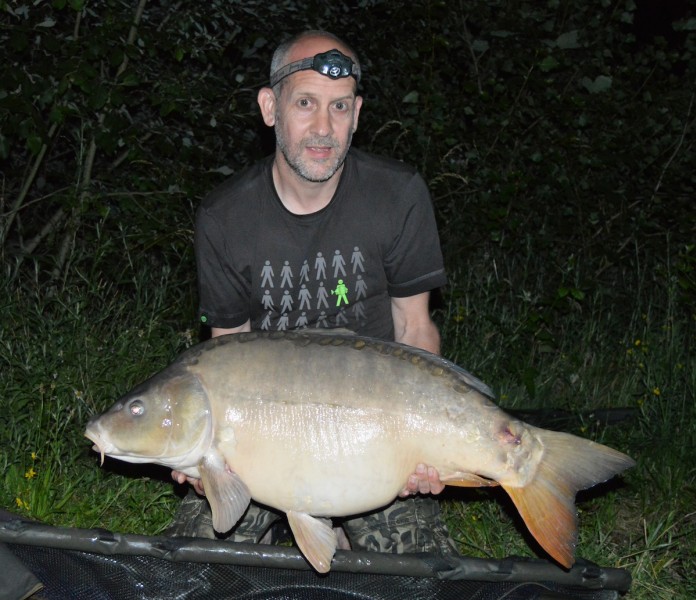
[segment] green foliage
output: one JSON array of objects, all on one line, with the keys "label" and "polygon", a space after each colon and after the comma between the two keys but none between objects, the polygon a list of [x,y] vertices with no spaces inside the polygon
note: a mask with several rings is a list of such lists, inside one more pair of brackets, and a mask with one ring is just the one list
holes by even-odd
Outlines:
[{"label": "green foliage", "polygon": [[[574,431],[626,449],[640,461],[620,488],[582,500],[580,552],[598,562],[632,569],[635,598],[693,597],[695,472],[694,337],[696,294],[696,169],[696,22],[692,7],[656,20],[648,2],[483,2],[355,0],[341,3],[245,0],[173,3],[66,0],[0,2],[0,251],[5,298],[0,316],[0,393],[6,408],[0,427],[1,505],[55,524],[155,533],[165,526],[177,500],[165,474],[122,473],[111,463],[99,470],[81,435],[87,418],[194,342],[195,271],[191,248],[193,213],[203,195],[231,174],[272,151],[272,138],[257,115],[256,92],[265,83],[272,50],[283,37],[307,28],[326,28],[344,37],[359,51],[365,75],[360,87],[365,102],[354,144],[417,165],[430,184],[451,280],[434,314],[443,332],[443,353],[493,384],[504,406],[564,409],[580,416]],[[446,502],[448,523],[465,552],[486,556],[531,553],[500,498],[480,492]],[[639,414],[630,427],[607,428],[590,414],[601,407],[629,407]]]}]

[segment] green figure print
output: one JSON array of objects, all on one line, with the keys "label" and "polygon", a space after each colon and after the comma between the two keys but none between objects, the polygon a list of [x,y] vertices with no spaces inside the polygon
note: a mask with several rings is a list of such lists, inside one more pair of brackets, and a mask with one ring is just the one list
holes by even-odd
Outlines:
[{"label": "green figure print", "polygon": [[342,279],[339,279],[337,287],[333,290],[331,290],[331,294],[337,296],[336,306],[340,306],[342,301],[347,305],[349,303],[347,297],[348,288],[344,283]]}]

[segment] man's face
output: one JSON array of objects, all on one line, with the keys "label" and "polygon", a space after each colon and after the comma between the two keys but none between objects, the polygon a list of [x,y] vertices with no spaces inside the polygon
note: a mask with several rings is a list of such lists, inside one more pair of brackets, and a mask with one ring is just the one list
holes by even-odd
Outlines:
[{"label": "man's face", "polygon": [[[267,124],[274,126],[278,148],[283,159],[297,176],[306,181],[323,182],[332,178],[342,166],[356,128],[362,99],[355,94],[356,81],[351,77],[334,80],[310,70],[298,72],[288,77],[284,81],[271,109],[272,115],[264,115]],[[289,62],[331,49],[323,39],[324,45],[296,49]]]}]

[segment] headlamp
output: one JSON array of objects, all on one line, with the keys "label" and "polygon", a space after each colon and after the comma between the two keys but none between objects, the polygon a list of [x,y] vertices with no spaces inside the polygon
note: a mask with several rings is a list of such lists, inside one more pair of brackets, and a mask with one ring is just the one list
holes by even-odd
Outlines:
[{"label": "headlamp", "polygon": [[360,68],[353,60],[336,49],[322,53],[297,61],[288,64],[280,68],[271,75],[270,82],[271,88],[286,77],[296,72],[304,70],[313,70],[334,80],[351,76],[355,78],[358,83],[360,79]]}]

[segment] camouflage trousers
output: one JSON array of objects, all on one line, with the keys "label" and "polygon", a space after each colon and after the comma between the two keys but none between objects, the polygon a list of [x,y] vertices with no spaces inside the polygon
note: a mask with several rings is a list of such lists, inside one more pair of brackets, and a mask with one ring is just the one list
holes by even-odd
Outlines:
[{"label": "camouflage trousers", "polygon": [[[371,551],[389,553],[406,553],[427,552],[444,556],[457,554],[456,547],[441,519],[439,503],[431,497],[415,496],[403,499],[398,499],[386,508],[347,519],[335,519],[333,525],[343,527],[353,550]],[[252,502],[241,520],[228,534],[220,535],[213,530],[210,508],[206,500],[190,491],[183,500],[172,523],[164,535],[223,539],[234,542],[268,543],[271,539],[266,535],[274,524],[285,518],[282,514]]]}]

